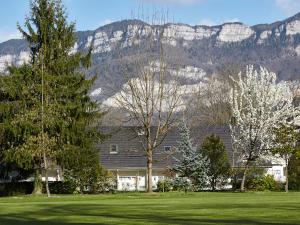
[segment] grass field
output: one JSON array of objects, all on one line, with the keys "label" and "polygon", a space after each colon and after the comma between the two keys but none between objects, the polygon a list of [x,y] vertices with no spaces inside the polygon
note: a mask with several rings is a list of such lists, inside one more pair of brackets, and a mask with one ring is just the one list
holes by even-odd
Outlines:
[{"label": "grass field", "polygon": [[156,193],[151,194],[139,193],[134,193],[103,195],[95,195],[55,196],[49,199],[43,196],[39,197],[28,196],[24,196],[5,198],[0,198],[0,225],[42,225],[95,224],[128,224],[132,225],[137,224],[246,224],[300,224],[300,193],[290,193],[258,192],[256,193]]}]

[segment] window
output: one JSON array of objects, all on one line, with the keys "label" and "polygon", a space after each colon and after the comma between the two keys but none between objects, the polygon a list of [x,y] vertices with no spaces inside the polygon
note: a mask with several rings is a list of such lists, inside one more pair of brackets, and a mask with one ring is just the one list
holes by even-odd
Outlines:
[{"label": "window", "polygon": [[143,130],[139,130],[141,131],[138,131],[138,136],[142,136],[146,134],[145,133]]},{"label": "window", "polygon": [[281,170],[276,170],[274,171],[276,176],[281,176]]},{"label": "window", "polygon": [[135,146],[131,146],[130,148],[130,152],[137,152],[137,147]]},{"label": "window", "polygon": [[117,154],[118,152],[118,145],[116,144],[111,144],[110,147],[110,154]]},{"label": "window", "polygon": [[164,151],[171,151],[171,146],[164,146]]}]

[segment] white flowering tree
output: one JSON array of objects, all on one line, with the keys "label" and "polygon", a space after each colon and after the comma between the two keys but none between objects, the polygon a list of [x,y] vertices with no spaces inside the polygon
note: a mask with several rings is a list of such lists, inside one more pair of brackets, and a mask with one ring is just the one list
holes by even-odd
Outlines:
[{"label": "white flowering tree", "polygon": [[278,126],[281,123],[287,123],[299,115],[299,109],[293,106],[293,95],[289,87],[286,82],[277,83],[277,78],[275,73],[270,72],[266,69],[261,67],[259,70],[255,70],[253,66],[251,65],[246,67],[246,73],[243,77],[241,72],[237,79],[233,79],[233,86],[231,90],[231,101],[230,101],[233,117],[231,123],[231,128],[233,144],[234,149],[238,154],[243,164],[244,168],[241,189],[243,192],[245,189],[245,182],[248,169],[251,163],[261,157],[263,154],[268,152],[274,145],[274,128]]}]

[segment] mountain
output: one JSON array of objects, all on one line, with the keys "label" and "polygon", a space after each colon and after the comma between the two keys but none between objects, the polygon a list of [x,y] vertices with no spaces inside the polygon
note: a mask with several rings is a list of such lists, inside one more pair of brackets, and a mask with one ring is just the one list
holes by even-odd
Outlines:
[{"label": "mountain", "polygon": [[[163,26],[155,25],[152,26],[144,22],[137,20],[125,20],[109,24],[92,31],[85,31],[77,32],[77,41],[74,47],[73,51],[86,51],[92,42],[94,46],[93,53],[93,67],[88,71],[88,75],[97,73],[99,76],[90,94],[97,99],[105,99],[117,92],[126,81],[118,66],[118,58],[120,54],[125,55],[129,58],[134,54],[134,49],[142,47],[141,43],[147,39],[150,33],[163,31],[163,38],[165,38],[168,49],[172,54],[176,54],[180,53],[180,60],[179,60],[180,72],[184,76],[186,81],[191,84],[204,80],[206,76],[217,74],[227,65],[232,63],[244,65],[249,64],[262,65],[277,73],[280,80],[293,80],[300,79],[300,12],[294,16],[282,21],[277,22],[270,24],[261,24],[253,26],[248,26],[241,23],[227,23],[217,26],[191,26],[184,24],[180,24],[170,23]],[[0,44],[0,70],[4,71],[6,65],[12,63],[19,64],[29,59],[29,55],[27,45],[24,40],[10,40]]]}]

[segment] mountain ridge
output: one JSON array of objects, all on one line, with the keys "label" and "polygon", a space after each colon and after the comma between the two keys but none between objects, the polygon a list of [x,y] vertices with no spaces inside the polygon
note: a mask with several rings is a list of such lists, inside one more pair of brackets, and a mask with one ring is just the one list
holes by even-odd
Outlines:
[{"label": "mountain ridge", "polygon": [[[116,93],[125,82],[116,62],[117,56],[120,53],[129,57],[133,54],[134,50],[140,47],[142,42],[146,40],[151,32],[158,33],[162,32],[162,39],[170,51],[181,55],[180,66],[183,74],[186,73],[187,82],[192,82],[194,75],[196,80],[200,77],[214,75],[220,73],[221,70],[229,64],[235,63],[243,66],[249,64],[262,65],[277,73],[280,80],[293,80],[300,79],[300,13],[297,14],[284,20],[268,24],[259,24],[251,26],[238,22],[225,23],[213,26],[199,25],[192,26],[187,24],[179,23],[169,23],[162,25],[152,25],[140,20],[127,20],[117,21],[100,27],[94,30],[82,31],[77,31],[77,41],[72,51],[86,51],[93,42],[93,67],[87,72],[90,74],[101,72],[101,76],[97,79],[92,91],[98,99],[103,99]],[[29,59],[28,47],[25,41],[21,39],[13,39],[0,44],[0,70],[4,71],[7,64],[13,63],[18,65]],[[115,87],[105,87],[109,84],[113,84]]]},{"label": "mountain ridge", "polygon": [[[190,25],[186,23],[167,23],[162,26],[164,26],[173,25],[186,26],[192,28],[196,28],[200,27],[207,28],[219,28],[225,25],[234,24],[238,24],[251,27],[251,28],[255,28],[260,30],[268,28],[273,28],[284,23],[287,23],[296,20],[300,20],[300,12],[284,20],[280,20],[272,23],[265,23],[253,25],[251,26],[241,22],[226,22],[221,24],[210,26],[201,24],[197,25]],[[76,34],[80,36],[80,34],[85,33],[89,33],[91,34],[101,30],[109,28],[112,26],[118,25],[123,23],[134,24],[142,25],[155,26],[160,26],[162,25],[151,25],[148,23],[141,20],[135,19],[124,19],[126,20],[115,21],[111,23],[100,26],[97,28],[93,30],[87,30],[77,31]],[[2,42],[0,42],[0,54],[3,54],[3,45],[14,44],[16,44],[12,42],[21,42],[19,43],[23,45],[21,46],[26,45],[26,44],[25,40],[21,39],[12,39]]]}]

